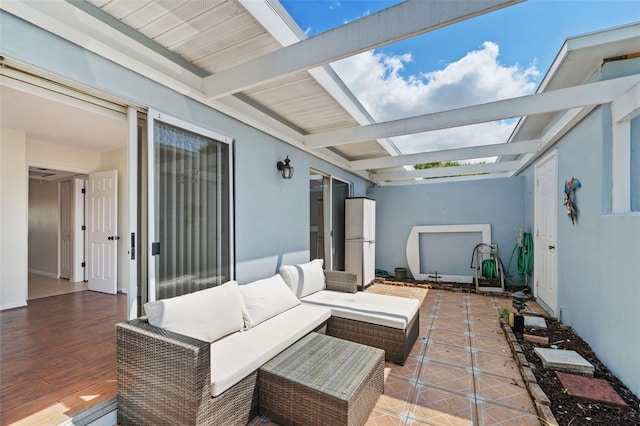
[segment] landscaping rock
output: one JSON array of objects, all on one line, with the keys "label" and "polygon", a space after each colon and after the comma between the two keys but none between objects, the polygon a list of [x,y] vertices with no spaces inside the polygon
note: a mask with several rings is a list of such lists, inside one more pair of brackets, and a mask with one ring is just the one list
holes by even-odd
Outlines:
[{"label": "landscaping rock", "polygon": [[547,327],[546,321],[544,317],[534,316],[524,315],[524,323],[525,327],[529,327],[542,329],[546,329]]},{"label": "landscaping rock", "polygon": [[549,344],[549,338],[547,337],[531,335],[527,334],[523,334],[523,337],[525,341],[527,341],[541,345],[548,346]]},{"label": "landscaping rock", "polygon": [[628,406],[620,396],[606,380],[559,372],[555,372],[563,387],[568,390],[569,395],[586,400],[626,409]]},{"label": "landscaping rock", "polygon": [[540,358],[544,368],[572,373],[580,374],[592,377],[595,369],[593,365],[576,352],[572,350],[565,350],[542,348],[535,348],[534,351]]}]

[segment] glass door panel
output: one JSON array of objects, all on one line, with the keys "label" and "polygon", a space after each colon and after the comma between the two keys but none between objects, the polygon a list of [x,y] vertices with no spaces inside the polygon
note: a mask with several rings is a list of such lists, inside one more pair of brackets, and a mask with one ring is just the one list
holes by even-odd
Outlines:
[{"label": "glass door panel", "polygon": [[164,299],[218,285],[232,279],[232,250],[231,232],[232,228],[231,199],[230,144],[210,136],[197,133],[154,118],[151,138],[153,142],[150,174],[153,178],[153,187],[150,186],[150,201],[153,205],[153,223],[150,268],[149,272],[150,300]]}]

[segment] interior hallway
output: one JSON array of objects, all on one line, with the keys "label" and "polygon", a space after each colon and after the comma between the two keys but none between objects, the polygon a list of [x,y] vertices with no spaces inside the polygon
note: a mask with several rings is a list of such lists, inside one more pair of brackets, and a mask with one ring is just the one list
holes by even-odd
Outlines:
[{"label": "interior hallway", "polygon": [[58,279],[30,273],[28,275],[28,300],[31,300],[75,292],[88,290],[88,282],[77,282],[75,283],[65,279]]}]

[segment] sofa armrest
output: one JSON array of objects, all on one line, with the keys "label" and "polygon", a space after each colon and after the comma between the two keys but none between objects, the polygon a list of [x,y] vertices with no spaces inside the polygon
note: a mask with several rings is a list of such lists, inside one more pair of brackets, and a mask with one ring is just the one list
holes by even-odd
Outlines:
[{"label": "sofa armrest", "polygon": [[354,273],[341,271],[325,270],[326,289],[329,290],[345,292],[350,293],[356,293],[358,289],[357,282],[357,275]]},{"label": "sofa armrest", "polygon": [[137,423],[146,421],[158,424],[163,422],[162,418],[156,417],[161,413],[171,413],[176,418],[191,424],[197,423],[194,415],[199,411],[196,407],[203,403],[202,398],[211,397],[210,360],[210,343],[152,326],[144,319],[135,319],[116,325],[117,382],[118,386],[118,417],[121,424]]}]

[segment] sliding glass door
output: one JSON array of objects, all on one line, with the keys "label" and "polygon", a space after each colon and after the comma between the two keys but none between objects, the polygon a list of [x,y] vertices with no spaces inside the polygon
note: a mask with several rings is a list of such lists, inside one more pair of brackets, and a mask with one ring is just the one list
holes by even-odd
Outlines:
[{"label": "sliding glass door", "polygon": [[188,293],[221,284],[233,278],[233,223],[231,139],[181,121],[150,111],[149,128],[149,214],[152,219],[149,225],[150,248],[149,273],[149,300],[157,300]]},{"label": "sliding glass door", "polygon": [[351,195],[351,184],[314,170],[310,170],[310,259],[319,258],[324,259],[324,268],[332,270],[344,270],[345,240],[345,199]]}]

